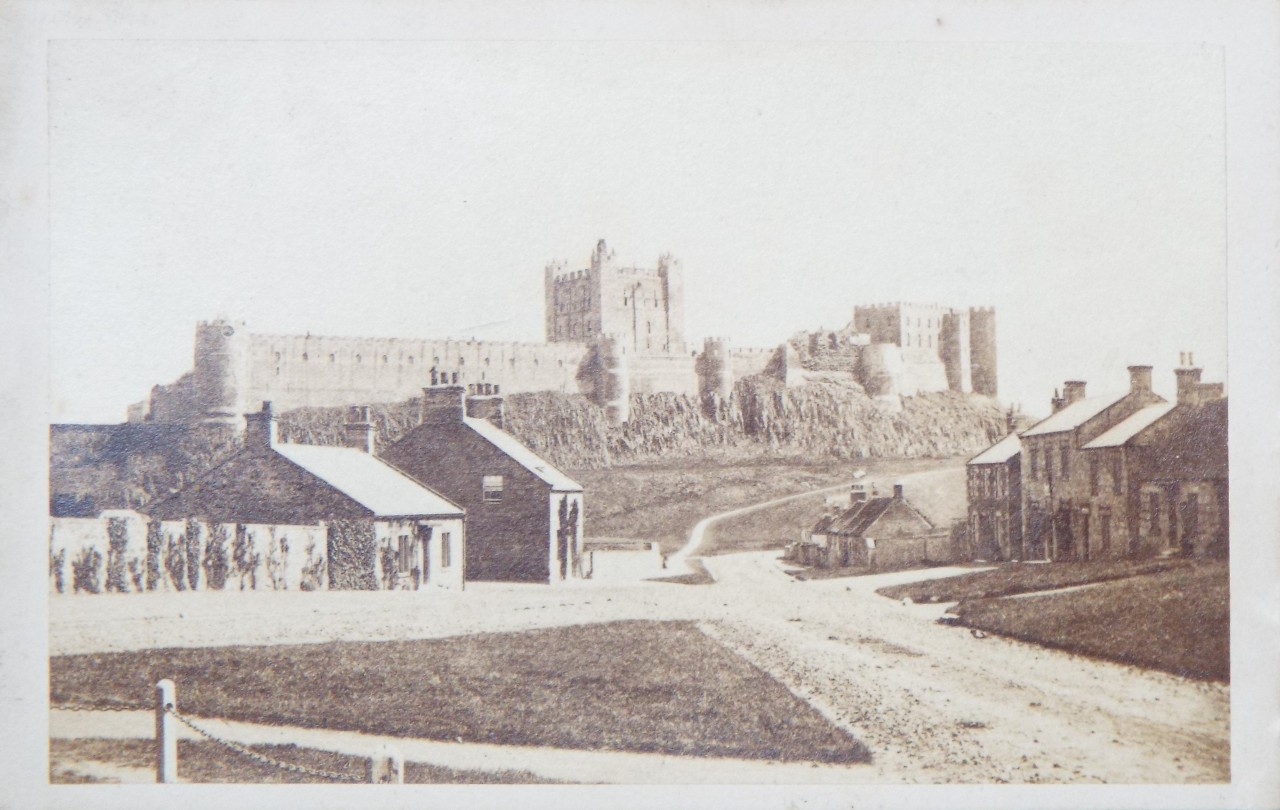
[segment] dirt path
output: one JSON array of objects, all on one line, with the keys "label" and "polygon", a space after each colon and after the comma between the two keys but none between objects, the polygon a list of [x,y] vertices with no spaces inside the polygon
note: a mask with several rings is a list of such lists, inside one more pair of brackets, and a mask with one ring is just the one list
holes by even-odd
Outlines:
[{"label": "dirt path", "polygon": [[[920,574],[916,572],[795,584],[767,554],[744,554],[707,560],[723,589],[741,589],[743,612],[734,618],[705,624],[707,630],[863,739],[876,754],[873,766],[886,781],[957,782],[1211,782],[1229,779],[1229,688],[1221,684],[1203,683],[1045,649],[997,637],[975,638],[967,630],[936,624],[938,605],[905,605],[876,595],[875,589]],[[778,604],[788,605],[791,615],[779,615]]]}]

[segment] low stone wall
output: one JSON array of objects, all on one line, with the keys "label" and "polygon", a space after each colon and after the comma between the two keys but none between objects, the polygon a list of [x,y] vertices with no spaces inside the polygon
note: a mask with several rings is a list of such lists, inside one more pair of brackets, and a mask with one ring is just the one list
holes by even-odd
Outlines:
[{"label": "low stone wall", "polygon": [[607,581],[630,581],[662,576],[664,572],[664,561],[657,544],[652,542],[589,542],[584,545],[584,552],[588,560],[587,565],[591,579]]}]

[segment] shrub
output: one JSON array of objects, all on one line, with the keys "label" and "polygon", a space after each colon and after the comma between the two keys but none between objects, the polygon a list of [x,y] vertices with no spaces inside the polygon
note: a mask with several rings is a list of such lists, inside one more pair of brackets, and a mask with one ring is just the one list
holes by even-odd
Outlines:
[{"label": "shrub", "polygon": [[128,591],[128,581],[126,575],[126,555],[128,540],[128,530],[126,521],[122,518],[113,517],[108,519],[107,529],[108,539],[108,546],[106,566],[106,591],[123,592]]},{"label": "shrub", "polygon": [[394,588],[396,584],[397,572],[397,563],[395,551],[388,545],[383,545],[380,550],[380,554],[381,570],[384,587],[389,590]]},{"label": "shrub", "polygon": [[307,561],[303,567],[301,574],[300,589],[304,591],[314,591],[323,589],[325,570],[325,559],[317,553],[315,540],[311,540],[308,546],[307,553]]},{"label": "shrub", "polygon": [[273,542],[267,560],[268,573],[274,590],[287,590],[287,566],[289,551],[288,536],[281,536],[277,542]]},{"label": "shrub", "polygon": [[78,593],[82,590],[88,593],[96,594],[101,592],[100,576],[103,559],[101,553],[96,549],[84,546],[78,556],[72,563],[74,592]]},{"label": "shrub", "polygon": [[232,545],[232,560],[235,569],[240,579],[240,589],[245,590],[246,578],[249,582],[249,589],[256,589],[256,575],[261,562],[261,555],[254,551],[248,535],[247,528],[244,524],[237,524]]},{"label": "shrub", "polygon": [[161,523],[155,519],[148,522],[146,543],[147,547],[145,567],[146,581],[146,590],[153,591],[159,587],[161,580],[161,556],[162,546]]},{"label": "shrub", "polygon": [[377,546],[372,522],[367,520],[344,519],[329,521],[327,532],[329,587],[334,590],[378,590],[377,557]]},{"label": "shrub", "polygon": [[55,555],[50,549],[50,576],[52,577],[56,592],[60,594],[65,592],[65,573],[64,569],[66,556],[66,550],[62,549]]},{"label": "shrub", "polygon": [[131,557],[128,562],[128,569],[134,592],[140,593],[144,591],[144,574],[141,560],[136,557]]},{"label": "shrub", "polygon": [[212,590],[223,590],[227,579],[229,565],[228,554],[228,534],[225,525],[218,524],[212,528],[205,545],[203,564],[207,585]]},{"label": "shrub", "polygon": [[200,577],[200,565],[202,545],[201,539],[202,527],[199,521],[194,518],[189,518],[186,522],[184,535],[185,545],[186,571],[188,583],[191,590],[197,590]]},{"label": "shrub", "polygon": [[176,540],[170,536],[167,541],[165,556],[165,566],[171,582],[177,591],[186,591],[185,560],[185,537],[180,537]]}]

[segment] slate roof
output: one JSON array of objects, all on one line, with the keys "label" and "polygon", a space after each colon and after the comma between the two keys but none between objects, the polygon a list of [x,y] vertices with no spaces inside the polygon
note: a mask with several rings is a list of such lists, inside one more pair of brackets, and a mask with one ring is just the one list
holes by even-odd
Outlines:
[{"label": "slate roof", "polygon": [[893,502],[893,497],[877,497],[864,502],[840,515],[826,533],[832,534],[858,536],[862,534],[874,524],[889,508]]},{"label": "slate roof", "polygon": [[1099,414],[1107,408],[1123,399],[1127,394],[1116,396],[1088,397],[1071,404],[1037,423],[1020,435],[1024,437],[1066,432],[1073,430]]},{"label": "slate roof", "polygon": [[275,444],[272,450],[371,511],[375,517],[438,516],[462,516],[464,511],[461,507],[372,455],[354,448],[292,444]]},{"label": "slate roof", "polygon": [[1017,433],[1011,433],[983,451],[969,461],[968,465],[1003,464],[1021,452],[1021,443]]},{"label": "slate roof", "polygon": [[514,461],[552,487],[553,491],[583,491],[581,485],[543,459],[512,436],[485,419],[464,417],[463,422],[469,427]]},{"label": "slate roof", "polygon": [[1121,446],[1163,417],[1176,407],[1176,403],[1165,402],[1151,405],[1142,408],[1085,445],[1081,449],[1094,449]]}]

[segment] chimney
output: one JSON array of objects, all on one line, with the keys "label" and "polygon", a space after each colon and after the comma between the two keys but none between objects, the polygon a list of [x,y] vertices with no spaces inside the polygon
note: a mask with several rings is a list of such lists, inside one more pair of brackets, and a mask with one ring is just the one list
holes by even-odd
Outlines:
[{"label": "chimney", "polygon": [[482,396],[469,396],[466,400],[466,413],[468,417],[484,419],[490,422],[500,429],[505,429],[504,418],[504,405],[502,396],[494,395],[484,395]]},{"label": "chimney", "polygon": [[344,427],[344,446],[360,450],[373,455],[375,446],[374,427],[370,420],[369,406],[354,406],[350,408],[349,420]]},{"label": "chimney", "polygon": [[1136,365],[1127,367],[1130,374],[1130,394],[1147,393],[1151,393],[1152,371],[1152,367],[1145,365]]},{"label": "chimney", "polygon": [[464,414],[464,403],[465,389],[457,384],[423,388],[423,394],[420,410],[420,424],[461,424]]},{"label": "chimney", "polygon": [[263,401],[261,412],[245,414],[246,428],[243,443],[244,449],[270,449],[278,443],[278,425],[270,401]]},{"label": "chimney", "polygon": [[1086,394],[1086,381],[1073,380],[1064,382],[1063,393],[1064,405],[1070,405],[1084,399]]},{"label": "chimney", "polygon": [[1055,413],[1061,410],[1066,405],[1066,400],[1059,394],[1059,390],[1055,388],[1054,394],[1051,400],[1051,412]]},{"label": "chimney", "polygon": [[901,483],[895,483],[893,487],[893,499],[899,501],[904,500],[904,485]]}]

